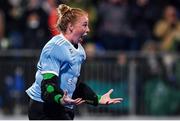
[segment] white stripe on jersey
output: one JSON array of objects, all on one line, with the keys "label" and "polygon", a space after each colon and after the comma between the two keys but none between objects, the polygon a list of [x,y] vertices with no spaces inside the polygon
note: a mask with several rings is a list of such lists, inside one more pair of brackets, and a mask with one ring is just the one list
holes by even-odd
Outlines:
[{"label": "white stripe on jersey", "polygon": [[58,41],[54,43],[59,46],[60,46],[67,41],[64,41],[66,40],[61,39]]},{"label": "white stripe on jersey", "polygon": [[59,76],[59,74],[57,72],[53,71],[41,71],[41,74],[49,73],[56,74],[54,75]]}]

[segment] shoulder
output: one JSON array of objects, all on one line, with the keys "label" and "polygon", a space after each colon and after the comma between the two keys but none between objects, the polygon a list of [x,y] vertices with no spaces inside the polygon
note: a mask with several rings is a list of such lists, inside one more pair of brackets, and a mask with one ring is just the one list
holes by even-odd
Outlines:
[{"label": "shoulder", "polygon": [[44,47],[42,50],[41,56],[42,54],[44,57],[48,57],[52,58],[52,57],[57,59],[64,60],[68,54],[67,46],[66,41],[67,40],[64,40],[61,36],[57,35],[53,37],[52,37],[49,41]]},{"label": "shoulder", "polygon": [[49,41],[44,47],[43,50],[47,50],[51,51],[56,50],[64,50],[66,48],[67,44],[65,43],[67,43],[65,39],[60,35],[55,35],[57,36],[52,37]]}]

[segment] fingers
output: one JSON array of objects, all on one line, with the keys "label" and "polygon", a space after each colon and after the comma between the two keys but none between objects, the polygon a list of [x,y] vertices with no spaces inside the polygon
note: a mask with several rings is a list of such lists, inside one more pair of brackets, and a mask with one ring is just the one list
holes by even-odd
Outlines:
[{"label": "fingers", "polygon": [[112,99],[112,102],[113,104],[120,103],[123,101],[123,98],[114,98],[116,99]]},{"label": "fingers", "polygon": [[116,99],[111,99],[111,100],[106,102],[106,104],[112,104],[121,103],[123,100],[123,98],[114,98]]},{"label": "fingers", "polygon": [[64,91],[64,95],[62,96],[66,97],[67,95],[67,91]]},{"label": "fingers", "polygon": [[83,98],[79,98],[73,99],[68,96],[67,91],[64,91],[64,94],[61,102],[63,103],[61,104],[72,104],[77,105],[81,104],[85,102],[85,101],[81,99]]},{"label": "fingers", "polygon": [[123,98],[115,98],[113,99],[110,100],[117,101],[123,101]]},{"label": "fingers", "polygon": [[112,101],[113,104],[120,103],[122,102],[120,101]]},{"label": "fingers", "polygon": [[79,105],[85,102],[85,100],[82,100],[75,105]]},{"label": "fingers", "polygon": [[76,104],[80,102],[82,99],[83,98],[78,98],[76,99],[75,99],[74,103]]},{"label": "fingers", "polygon": [[106,105],[119,103],[122,101],[108,101],[107,100]]},{"label": "fingers", "polygon": [[83,98],[78,98],[74,100],[74,104],[77,105],[79,105],[85,102],[86,101],[81,99]]},{"label": "fingers", "polygon": [[107,93],[109,96],[113,91],[113,89],[110,89]]}]

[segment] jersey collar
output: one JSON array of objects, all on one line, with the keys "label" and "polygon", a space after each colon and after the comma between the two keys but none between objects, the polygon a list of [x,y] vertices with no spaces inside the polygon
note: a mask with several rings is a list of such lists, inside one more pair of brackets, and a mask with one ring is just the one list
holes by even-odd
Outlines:
[{"label": "jersey collar", "polygon": [[77,51],[79,50],[79,42],[78,44],[78,48],[76,49],[70,41],[66,38],[65,37],[63,34],[58,35],[61,36],[64,40],[68,42],[73,49]]}]

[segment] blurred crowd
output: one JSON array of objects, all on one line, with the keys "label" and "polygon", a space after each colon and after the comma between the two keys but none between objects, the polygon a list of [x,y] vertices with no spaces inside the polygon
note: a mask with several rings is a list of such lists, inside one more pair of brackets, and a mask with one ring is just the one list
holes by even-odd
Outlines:
[{"label": "blurred crowd", "polygon": [[[81,72],[85,73],[80,77],[87,76],[82,80],[98,80],[103,81],[112,77],[115,78],[111,81],[117,81],[119,85],[123,85],[121,89],[125,90],[124,94],[129,95],[127,90],[129,77],[134,76],[136,83],[137,111],[140,115],[145,113],[150,114],[179,114],[180,110],[179,97],[180,85],[180,59],[173,55],[166,53],[162,56],[156,55],[156,52],[180,52],[180,0],[0,0],[0,50],[19,49],[41,49],[49,40],[53,36],[59,34],[59,32],[56,27],[56,22],[58,18],[56,9],[60,3],[64,3],[72,7],[77,7],[86,10],[89,14],[89,21],[90,33],[83,43],[86,50],[89,61],[87,63],[88,67]],[[16,58],[16,61],[9,59],[3,62],[13,61],[16,64],[0,63],[0,73],[2,78],[0,92],[0,106],[6,114],[13,114],[13,111],[23,107],[19,113],[26,113],[27,101],[23,98],[25,94],[24,90],[30,82],[34,81],[34,62],[26,65]],[[101,58],[99,63],[99,67],[96,68],[99,59],[92,58],[98,53],[105,52],[110,50],[122,52],[117,55],[117,61],[114,66],[106,65],[109,60]],[[145,55],[143,58],[133,57],[137,55],[126,54],[130,51],[138,51]],[[20,62],[21,67],[16,67],[18,62]],[[146,112],[144,107],[148,107],[149,112]],[[109,79],[107,85],[113,84]],[[171,108],[164,109],[164,105]],[[128,110],[128,104],[123,104],[127,108]],[[103,67],[110,67],[106,69]],[[105,64],[100,63],[105,62]]]},{"label": "blurred crowd", "polygon": [[56,27],[56,23],[57,17],[56,9],[60,3],[64,3],[72,7],[79,7],[86,10],[89,14],[90,23],[90,27],[91,31],[85,43],[85,48],[96,51],[112,50],[135,51],[140,51],[144,49],[149,44],[157,47],[159,51],[179,51],[180,43],[180,19],[179,21],[180,13],[180,1],[178,0],[0,0],[0,49],[41,49],[48,40],[53,36],[59,33]]}]

